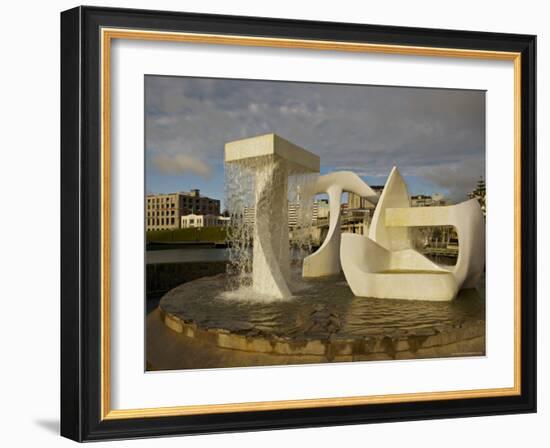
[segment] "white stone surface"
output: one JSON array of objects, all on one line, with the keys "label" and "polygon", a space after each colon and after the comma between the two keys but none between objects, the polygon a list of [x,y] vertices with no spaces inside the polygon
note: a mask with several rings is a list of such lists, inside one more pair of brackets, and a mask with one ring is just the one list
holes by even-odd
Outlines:
[{"label": "white stone surface", "polygon": [[252,265],[253,289],[264,295],[277,298],[286,298],[291,296],[288,284],[290,277],[290,254],[288,220],[288,177],[290,173],[318,172],[320,164],[319,157],[273,134],[269,134],[226,143],[225,148],[225,163],[243,163],[254,172],[254,183],[255,213],[253,239],[253,260]]},{"label": "white stone surface", "polygon": [[341,252],[342,268],[348,283],[354,294],[359,297],[374,297],[379,298],[442,301],[452,300],[458,291],[458,285],[453,274],[437,266],[417,252],[411,249],[391,252],[369,238],[361,235],[342,233]]},{"label": "white stone surface", "polygon": [[327,193],[329,197],[329,205],[330,209],[329,222],[329,229],[326,237],[319,249],[315,252],[304,259],[302,273],[303,277],[319,277],[333,275],[341,273],[340,255],[341,215],[341,198],[343,191],[352,192],[364,197],[366,197],[374,203],[378,200],[378,196],[356,173],[348,171],[341,171],[327,174],[328,175],[319,176],[314,187],[315,194]]},{"label": "white stone surface", "polygon": [[393,167],[382,192],[373,216],[369,230],[368,236],[383,247],[389,250],[401,250],[413,247],[407,228],[389,228],[385,225],[384,220],[386,209],[398,207],[410,207],[410,201],[407,187],[398,169]]},{"label": "white stone surface", "polygon": [[[343,234],[340,252],[342,267],[347,281],[355,296],[368,297],[421,300],[446,301],[454,299],[460,289],[474,287],[478,282],[483,271],[485,259],[485,227],[483,215],[478,202],[474,199],[452,206],[410,208],[406,184],[395,166],[389,177],[375,212],[368,237],[352,234]],[[459,254],[456,265],[452,267],[439,266],[412,248],[413,247],[408,228],[415,226],[455,226],[459,241]]]},{"label": "white stone surface", "polygon": [[485,262],[485,228],[484,219],[480,205],[475,198],[456,205],[437,207],[399,208],[386,210],[385,225],[391,228],[421,226],[454,226],[457,232],[459,244],[459,252],[456,264],[451,270],[455,277],[458,284],[465,288],[474,287],[479,281]]},{"label": "white stone surface", "polygon": [[273,133],[256,136],[225,143],[225,163],[241,160],[273,155],[279,157],[289,163],[291,167],[299,172],[319,172],[320,168],[320,157],[292,143]]}]

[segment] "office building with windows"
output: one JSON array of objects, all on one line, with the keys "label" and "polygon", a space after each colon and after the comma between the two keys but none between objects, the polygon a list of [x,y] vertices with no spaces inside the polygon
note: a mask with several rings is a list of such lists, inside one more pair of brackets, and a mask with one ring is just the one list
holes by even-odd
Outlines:
[{"label": "office building with windows", "polygon": [[181,227],[181,217],[189,214],[204,215],[220,215],[220,200],[214,199],[200,195],[200,190],[196,189],[189,192],[181,192],[165,194],[159,194],[147,195],[146,202],[145,218],[147,231],[176,229]]}]

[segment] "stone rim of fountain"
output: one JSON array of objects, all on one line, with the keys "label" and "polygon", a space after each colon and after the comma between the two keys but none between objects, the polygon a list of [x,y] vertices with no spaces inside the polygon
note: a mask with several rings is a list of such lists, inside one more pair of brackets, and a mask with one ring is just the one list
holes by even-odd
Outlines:
[{"label": "stone rim of fountain", "polygon": [[186,292],[185,290],[205,282],[209,283],[223,279],[224,273],[217,276],[205,277],[178,286],[167,293],[161,300],[159,307],[162,322],[170,329],[191,338],[202,340],[219,348],[240,351],[289,356],[313,356],[322,357],[329,361],[349,360],[349,358],[382,355],[387,356],[391,359],[404,359],[415,358],[414,354],[419,350],[436,350],[440,347],[483,337],[485,333],[485,320],[473,320],[450,325],[436,325],[430,328],[410,330],[373,331],[370,335],[351,337],[341,337],[336,332],[322,338],[283,336],[259,331],[253,328],[236,331],[225,328],[211,327],[196,321],[190,313],[184,311],[170,312],[165,305],[171,298]]}]

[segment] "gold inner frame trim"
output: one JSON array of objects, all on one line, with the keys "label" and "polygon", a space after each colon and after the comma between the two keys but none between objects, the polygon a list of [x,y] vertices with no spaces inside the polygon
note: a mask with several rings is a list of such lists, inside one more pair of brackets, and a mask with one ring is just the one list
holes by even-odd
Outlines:
[{"label": "gold inner frame trim", "polygon": [[[510,396],[521,394],[521,187],[521,53],[461,49],[312,40],[170,32],[148,31],[134,29],[102,28],[101,33],[101,234],[101,337],[100,341],[101,359],[101,420],[192,415],[218,413],[294,409],[389,403]],[[264,47],[404,55],[499,60],[514,61],[514,227],[514,383],[514,387],[470,390],[427,392],[398,394],[272,401],[127,409],[111,409],[110,370],[110,156],[110,51],[112,39],[121,39]]]}]

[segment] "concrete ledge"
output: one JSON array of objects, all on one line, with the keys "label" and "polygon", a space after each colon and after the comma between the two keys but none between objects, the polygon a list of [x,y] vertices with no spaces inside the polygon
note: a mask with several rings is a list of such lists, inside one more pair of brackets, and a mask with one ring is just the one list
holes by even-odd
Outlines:
[{"label": "concrete ledge", "polygon": [[225,162],[227,163],[241,160],[274,155],[279,157],[293,165],[301,167],[304,170],[310,172],[319,172],[320,168],[320,157],[272,133],[229,142],[225,144]]},{"label": "concrete ledge", "polygon": [[267,303],[234,301],[223,297],[228,278],[225,274],[197,279],[178,286],[165,294],[156,310],[148,316],[147,331],[148,361],[153,369],[224,367],[379,360],[413,359],[441,357],[480,356],[485,355],[485,335],[484,300],[477,291],[466,292],[453,303],[439,303],[370,299],[355,297],[341,278],[317,280],[298,297],[291,300]]},{"label": "concrete ledge", "polygon": [[378,359],[404,359],[440,356],[461,356],[461,351],[466,353],[462,356],[485,355],[485,321],[480,321],[452,327],[443,326],[416,332],[387,334],[381,329],[369,336],[350,339],[334,337],[327,339],[297,339],[263,335],[253,336],[236,334],[222,328],[200,328],[193,322],[167,312],[159,308],[160,319],[169,329],[190,338],[200,339],[219,348],[275,355],[296,356],[310,355],[324,357],[327,361],[362,358],[372,356]]},{"label": "concrete ledge", "polygon": [[[159,308],[147,315],[147,338],[146,345],[147,371],[160,370],[191,369],[254,366],[316,364],[330,362],[353,362],[416,359],[421,358],[440,358],[452,356],[469,356],[482,354],[485,344],[485,338],[481,336],[451,344],[432,347],[423,347],[415,351],[409,350],[395,352],[387,351],[373,351],[365,350],[363,355],[341,354],[330,359],[323,355],[274,354],[228,349],[219,347],[207,339],[190,337],[183,333],[172,331],[163,321]],[[365,341],[366,346],[373,347],[372,341]]]}]

